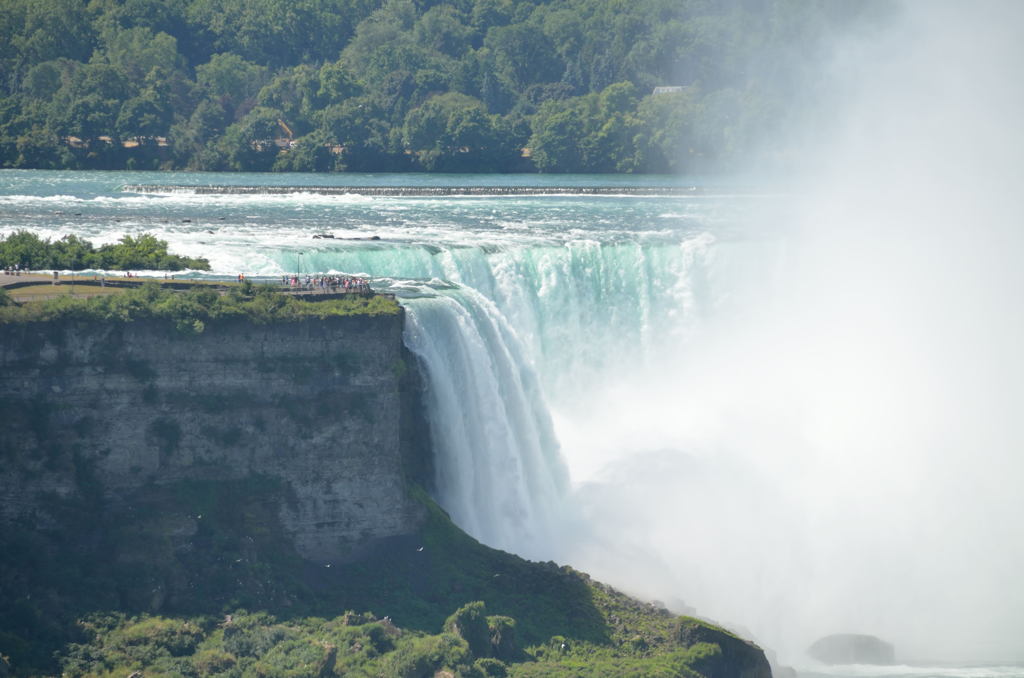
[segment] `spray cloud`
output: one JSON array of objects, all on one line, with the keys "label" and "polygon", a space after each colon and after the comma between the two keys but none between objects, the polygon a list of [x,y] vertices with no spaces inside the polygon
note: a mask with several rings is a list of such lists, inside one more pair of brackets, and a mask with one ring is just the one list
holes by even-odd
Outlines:
[{"label": "spray cloud", "polygon": [[[1019,660],[1024,629],[1024,421],[1024,316],[1022,309],[1024,234],[1024,87],[1017,71],[1024,62],[1024,6],[1016,3],[919,3],[906,4],[878,34],[839,44],[831,68],[834,98],[827,124],[810,131],[792,203],[761,225],[780,235],[767,249],[720,242],[709,280],[729,280],[732,287],[696,335],[664,351],[653,366],[631,365],[609,376],[604,389],[579,396],[570,409],[553,403],[557,431],[574,474],[584,522],[566,560],[630,589],[668,602],[678,596],[703,614],[739,626],[794,663],[818,636],[841,631],[873,633],[895,642],[900,659]],[[594,544],[596,533],[619,558]]]}]

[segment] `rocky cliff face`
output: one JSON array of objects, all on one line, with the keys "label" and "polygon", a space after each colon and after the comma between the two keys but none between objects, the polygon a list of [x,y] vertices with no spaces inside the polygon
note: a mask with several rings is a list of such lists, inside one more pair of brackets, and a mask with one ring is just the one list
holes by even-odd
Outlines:
[{"label": "rocky cliff face", "polygon": [[[201,502],[191,501],[200,487],[208,500],[237,501],[269,518],[304,559],[325,563],[348,558],[376,540],[414,532],[422,521],[422,508],[408,498],[406,469],[425,465],[402,463],[414,451],[416,430],[407,420],[410,382],[401,334],[401,315],[378,317],[365,316],[262,325],[239,319],[208,322],[201,332],[183,331],[164,321],[104,323],[77,321],[0,326],[0,522],[46,530],[62,519],[56,514],[71,505],[102,513],[95,520],[122,524],[139,518],[146,506],[150,523],[174,549],[184,548],[202,530]],[[251,520],[247,530],[270,529]],[[258,498],[251,495],[256,484],[263,488]]]}]

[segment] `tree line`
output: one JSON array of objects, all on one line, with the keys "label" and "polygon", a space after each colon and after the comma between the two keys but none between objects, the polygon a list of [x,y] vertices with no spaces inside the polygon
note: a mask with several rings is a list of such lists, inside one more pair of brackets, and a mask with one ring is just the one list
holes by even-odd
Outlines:
[{"label": "tree line", "polygon": [[151,234],[143,234],[136,237],[125,235],[116,243],[104,245],[97,248],[89,241],[74,235],[67,235],[52,242],[24,229],[0,238],[0,265],[3,269],[34,270],[151,270],[178,271],[186,269],[209,270],[210,266],[206,258],[190,258],[168,253],[168,243]]},{"label": "tree line", "polygon": [[732,169],[755,148],[778,152],[780,133],[792,118],[794,100],[815,88],[815,66],[825,44],[836,35],[874,21],[886,11],[885,4],[784,0],[199,0],[0,0],[0,163],[3,167],[315,171],[402,171],[685,172]]}]

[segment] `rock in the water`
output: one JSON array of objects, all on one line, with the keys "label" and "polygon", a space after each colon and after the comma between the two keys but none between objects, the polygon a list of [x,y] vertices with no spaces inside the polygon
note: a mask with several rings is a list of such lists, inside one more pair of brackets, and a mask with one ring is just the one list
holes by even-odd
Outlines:
[{"label": "rock in the water", "polygon": [[834,634],[820,639],[808,648],[808,654],[813,658],[826,664],[868,664],[885,665],[895,663],[895,654],[893,645],[873,636],[857,634]]}]

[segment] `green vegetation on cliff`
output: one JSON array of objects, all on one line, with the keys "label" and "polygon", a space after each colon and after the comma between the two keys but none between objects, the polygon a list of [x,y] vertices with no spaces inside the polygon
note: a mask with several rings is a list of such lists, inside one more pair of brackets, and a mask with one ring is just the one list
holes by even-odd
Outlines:
[{"label": "green vegetation on cliff", "polygon": [[184,269],[210,270],[209,261],[203,258],[190,258],[168,254],[168,243],[150,234],[143,234],[137,237],[126,235],[116,244],[104,245],[97,249],[88,241],[73,235],[68,235],[56,241],[42,238],[28,231],[20,230],[0,238],[0,267],[5,269],[17,266],[24,270],[69,270],[78,271],[88,269],[121,270],[148,270],[179,271]]},{"label": "green vegetation on cliff", "polygon": [[[702,678],[727,665],[720,645],[712,642],[686,643],[679,634],[661,650],[638,654],[611,645],[599,647],[558,636],[543,644],[521,649],[516,643],[515,620],[501,615],[486,615],[486,606],[477,600],[454,611],[437,634],[400,628],[387,617],[350,612],[331,619],[316,617],[282,621],[269,614],[238,611],[219,620],[207,617],[186,619],[147,616],[95,615],[83,621],[84,642],[70,645],[61,658],[61,675],[71,678],[131,675],[138,671],[148,676],[248,676],[273,677],[430,678],[439,675],[467,678],[529,677],[534,678],[607,678],[611,676]],[[710,628],[699,620],[684,617],[671,620],[670,629],[693,627]]]},{"label": "green vegetation on cliff", "polygon": [[392,315],[401,312],[395,299],[379,295],[349,295],[343,298],[320,301],[308,301],[278,292],[267,286],[247,284],[232,286],[223,294],[210,285],[194,284],[186,292],[164,288],[157,282],[148,282],[139,287],[127,289],[120,294],[88,297],[68,295],[42,301],[16,305],[0,303],[0,322],[47,322],[59,320],[83,320],[128,322],[149,318],[166,319],[173,322],[179,331],[186,333],[203,332],[205,322],[225,318],[244,318],[259,323],[357,315]]},{"label": "green vegetation on cliff", "polygon": [[8,167],[320,171],[424,170],[428,171],[677,172],[729,169],[759,145],[778,153],[800,103],[818,95],[822,82],[813,75],[827,43],[837,34],[863,28],[886,2],[674,0],[387,0],[0,0],[0,165]]},{"label": "green vegetation on cliff", "polygon": [[[532,562],[483,546],[460,531],[422,491],[417,494],[430,513],[419,533],[386,541],[355,563],[307,563],[295,557],[264,508],[268,494],[281,488],[252,480],[233,483],[191,483],[159,489],[138,508],[137,524],[92,525],[84,514],[78,518],[70,544],[16,529],[4,535],[0,559],[0,602],[13,613],[0,622],[0,645],[18,676],[60,672],[68,676],[124,676],[140,670],[146,676],[343,676],[432,677],[445,670],[453,677],[524,676],[536,677],[673,676],[691,678],[745,675],[768,678],[768,666],[759,650],[712,626],[632,599],[568,567]],[[168,501],[203,518],[189,548],[180,549],[159,538],[162,505]]]}]

